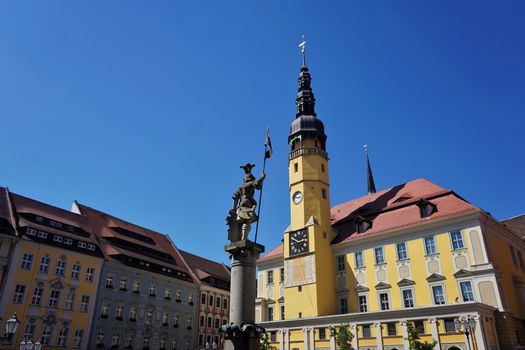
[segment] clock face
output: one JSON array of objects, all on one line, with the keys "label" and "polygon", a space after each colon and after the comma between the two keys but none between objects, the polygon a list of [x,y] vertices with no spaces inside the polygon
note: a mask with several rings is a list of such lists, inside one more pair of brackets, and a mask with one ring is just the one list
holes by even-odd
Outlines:
[{"label": "clock face", "polygon": [[289,233],[289,244],[290,256],[307,252],[308,250],[308,232],[306,228],[302,230]]},{"label": "clock face", "polygon": [[303,195],[302,192],[298,191],[293,194],[293,201],[295,204],[299,204],[302,200],[303,199]]}]

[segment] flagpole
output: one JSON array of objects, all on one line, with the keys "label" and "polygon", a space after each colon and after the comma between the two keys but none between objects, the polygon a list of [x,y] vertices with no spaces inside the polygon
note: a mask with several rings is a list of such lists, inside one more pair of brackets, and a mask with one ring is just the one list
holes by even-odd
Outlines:
[{"label": "flagpole", "polygon": [[[256,244],[257,240],[258,231],[259,227],[260,213],[262,201],[263,185],[263,183],[261,183],[261,188],[259,194],[259,198],[257,212],[257,220],[255,234],[254,241]],[[264,155],[262,173],[265,174],[265,169],[267,156],[267,151],[268,145],[267,141],[269,137],[269,128],[267,128],[266,131],[265,147],[264,151]]]}]

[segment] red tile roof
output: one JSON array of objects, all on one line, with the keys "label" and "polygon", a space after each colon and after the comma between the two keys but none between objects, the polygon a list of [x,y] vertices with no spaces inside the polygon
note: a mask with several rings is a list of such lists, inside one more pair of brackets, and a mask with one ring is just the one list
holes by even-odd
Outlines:
[{"label": "red tile roof", "polygon": [[[30,226],[51,233],[74,239],[78,239],[84,242],[92,243],[98,245],[97,240],[93,233],[93,227],[88,219],[80,215],[67,210],[50,205],[33,199],[9,192],[9,194],[13,208],[17,215],[18,225],[20,227]],[[64,225],[70,225],[83,231],[81,236],[68,231],[63,225],[63,229],[48,226],[42,223],[34,222],[28,219],[34,215],[40,216],[60,223]],[[31,240],[26,234],[21,238]]]},{"label": "red tile roof", "polygon": [[270,261],[277,258],[282,258],[284,249],[283,244],[282,242],[280,245],[274,248],[268,252],[256,262],[259,263]]},{"label": "red tile roof", "polygon": [[[438,186],[425,179],[421,178],[406,183],[352,200],[335,206],[331,208],[331,220],[332,226],[338,233],[332,242],[334,244],[352,241],[386,233],[394,230],[411,227],[480,211],[480,209],[472,205],[451,191]],[[429,217],[421,218],[418,203],[422,200],[428,200],[437,208]],[[263,256],[258,262],[264,262],[283,256],[283,245],[281,244]],[[361,217],[371,222],[371,227],[363,233],[357,234],[355,220]]]},{"label": "red tile roof", "polygon": [[[191,276],[191,272],[188,269],[180,253],[176,247],[171,241],[168,236],[118,218],[98,210],[79,203],[75,202],[82,214],[93,223],[94,228],[94,233],[99,237],[99,241],[103,248],[104,256],[108,259],[118,255],[125,255],[157,264],[170,267],[183,272]],[[151,249],[157,252],[167,254],[172,258],[171,263],[167,260],[134,250],[129,250],[122,246],[118,246],[112,243],[112,239],[124,240],[131,243],[135,246],[142,247],[143,251]],[[144,239],[135,239],[127,235],[120,234],[115,228],[123,229],[140,235]],[[144,242],[149,239],[150,243]]]},{"label": "red tile roof", "polygon": [[209,260],[182,250],[179,250],[182,256],[198,277],[202,282],[205,278],[209,277],[213,277],[221,279],[225,281],[230,281],[230,271],[228,267],[221,263]]}]

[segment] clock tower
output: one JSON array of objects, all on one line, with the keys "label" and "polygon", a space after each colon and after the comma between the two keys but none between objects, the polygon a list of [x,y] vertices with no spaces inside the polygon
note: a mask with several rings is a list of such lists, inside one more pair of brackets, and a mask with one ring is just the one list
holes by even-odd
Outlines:
[{"label": "clock tower", "polygon": [[331,229],[328,165],[328,156],[326,150],[326,136],[323,123],[315,114],[315,100],[311,85],[311,76],[305,62],[304,41],[301,45],[303,53],[303,63],[300,70],[298,94],[296,100],[297,114],[291,125],[288,141],[290,147],[289,160],[289,170],[291,222],[284,235],[285,283],[285,298],[286,302],[285,319],[336,314],[335,273],[335,264],[330,242],[335,236]]}]

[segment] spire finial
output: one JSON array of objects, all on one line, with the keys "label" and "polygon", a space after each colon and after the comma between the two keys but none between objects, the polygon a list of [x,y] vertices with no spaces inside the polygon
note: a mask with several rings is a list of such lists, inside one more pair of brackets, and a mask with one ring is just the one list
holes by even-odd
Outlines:
[{"label": "spire finial", "polygon": [[372,173],[368,152],[368,146],[366,143],[363,147],[365,151],[365,155],[367,164],[367,180],[368,194],[376,193],[376,189],[375,184]]},{"label": "spire finial", "polygon": [[305,67],[306,67],[306,42],[303,34],[301,38],[301,42],[299,45],[300,49],[301,47],[302,61],[302,66]]}]

